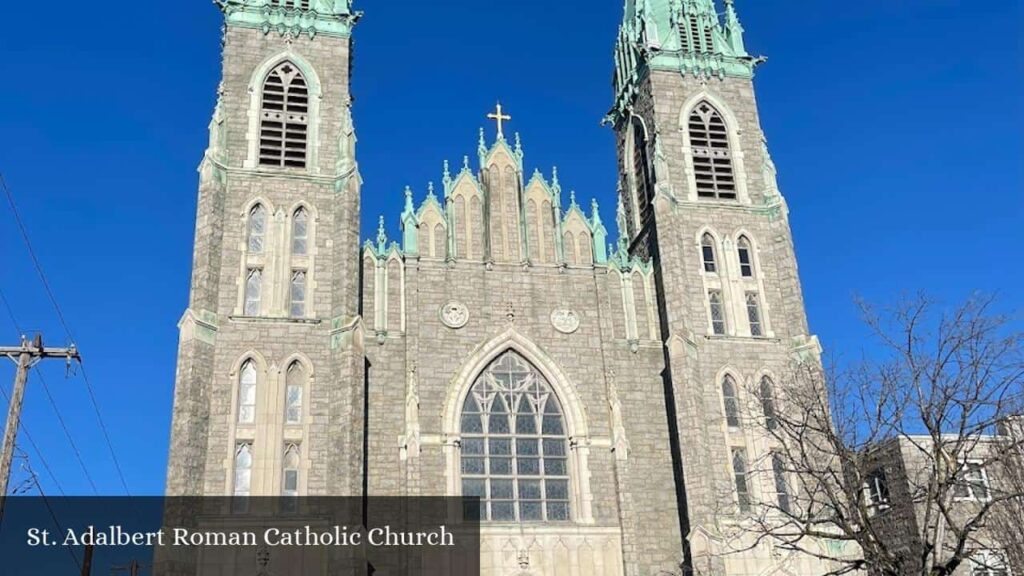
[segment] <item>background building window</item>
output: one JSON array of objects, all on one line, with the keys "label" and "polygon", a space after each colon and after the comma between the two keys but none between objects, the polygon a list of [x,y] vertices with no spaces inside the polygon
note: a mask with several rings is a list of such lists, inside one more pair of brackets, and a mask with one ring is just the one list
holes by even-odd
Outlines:
[{"label": "background building window", "polygon": [[722,391],[726,421],[729,428],[741,428],[741,423],[739,399],[737,393],[737,388],[736,383],[732,376],[726,375],[723,380],[722,385]]},{"label": "background building window", "polygon": [[258,268],[249,268],[247,274],[245,287],[244,304],[244,315],[249,316],[259,316],[261,312],[262,274],[262,270]]},{"label": "background building window", "polygon": [[303,364],[297,361],[292,363],[287,372],[286,377],[286,406],[285,423],[294,425],[302,422],[304,396],[307,382],[307,375]]},{"label": "background building window", "polygon": [[884,470],[879,469],[870,473],[867,477],[865,488],[866,495],[869,508],[874,511],[887,509],[890,504],[890,493],[887,478]]},{"label": "background building window", "polygon": [[238,424],[251,424],[255,422],[257,394],[257,372],[255,363],[251,360],[247,360],[243,365],[239,375],[238,398]]},{"label": "background building window", "polygon": [[714,238],[709,233],[705,233],[702,238],[701,247],[701,251],[704,271],[707,273],[717,273],[717,264],[715,242]]},{"label": "background building window", "polygon": [[305,79],[296,67],[290,62],[284,62],[274,69],[268,76],[264,84],[262,94],[259,152],[259,162],[261,166],[300,168],[306,168],[309,102],[308,88]]},{"label": "background building window", "polygon": [[989,500],[990,494],[987,473],[983,466],[979,463],[975,462],[969,462],[964,465],[956,484],[954,488],[954,494],[957,499],[964,500]]},{"label": "background building window", "polygon": [[520,522],[566,521],[570,520],[569,503],[568,437],[560,405],[545,378],[527,361],[514,351],[506,351],[480,375],[467,396],[461,415],[462,449],[461,461],[462,495],[481,498],[481,519],[489,521]]},{"label": "background building window", "polygon": [[707,102],[703,102],[694,109],[689,118],[689,130],[698,198],[733,200],[738,198],[727,127],[720,113]]},{"label": "background building window", "polygon": [[711,320],[713,333],[716,335],[725,335],[726,331],[726,323],[721,291],[717,290],[711,290],[708,294]]}]

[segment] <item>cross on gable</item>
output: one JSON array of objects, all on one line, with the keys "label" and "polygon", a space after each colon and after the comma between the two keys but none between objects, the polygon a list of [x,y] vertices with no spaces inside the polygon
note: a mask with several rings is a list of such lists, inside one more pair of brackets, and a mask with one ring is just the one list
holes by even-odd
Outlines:
[{"label": "cross on gable", "polygon": [[496,106],[496,112],[488,114],[486,118],[497,121],[497,136],[500,140],[504,138],[503,131],[503,121],[510,121],[513,117],[503,114],[502,106],[499,101]]}]

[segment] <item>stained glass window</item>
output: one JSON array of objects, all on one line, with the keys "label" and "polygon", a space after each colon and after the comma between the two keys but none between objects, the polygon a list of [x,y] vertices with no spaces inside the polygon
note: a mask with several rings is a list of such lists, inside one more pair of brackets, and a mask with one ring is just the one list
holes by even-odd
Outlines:
[{"label": "stained glass window", "polygon": [[463,496],[481,497],[481,520],[497,522],[523,522],[568,521],[570,517],[568,437],[561,407],[547,380],[526,360],[514,351],[506,351],[477,378],[464,403],[461,421],[462,443],[461,471]]}]

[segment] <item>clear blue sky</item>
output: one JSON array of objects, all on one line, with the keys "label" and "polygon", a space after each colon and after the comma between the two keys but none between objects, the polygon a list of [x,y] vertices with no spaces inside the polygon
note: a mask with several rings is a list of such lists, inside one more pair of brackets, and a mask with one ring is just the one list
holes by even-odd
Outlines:
[{"label": "clear blue sky", "polygon": [[[766,130],[789,204],[812,328],[832,352],[858,354],[863,334],[851,298],[856,292],[874,301],[889,301],[905,290],[923,289],[952,302],[976,289],[1001,292],[1006,310],[1021,309],[1024,128],[1021,106],[1024,60],[1018,37],[1024,11],[1017,0],[737,1],[752,51],[771,57],[756,80]],[[79,343],[133,494],[160,494],[164,483],[178,322],[187,303],[197,175],[219,75],[221,17],[209,2],[83,2],[52,0],[40,16],[38,3],[7,2],[0,44],[0,168],[16,196],[37,250]],[[564,185],[602,202],[606,222],[612,222],[615,169],[613,135],[598,123],[610,103],[611,50],[621,12],[620,0],[526,0],[515,2],[389,0],[360,3],[367,15],[357,28],[354,88],[365,198],[364,235],[369,236],[383,211],[394,235],[406,183],[422,197],[427,181],[440,179],[441,161],[473,154],[483,117],[500,97],[523,136],[528,170],[558,165]],[[52,345],[67,341],[17,235],[7,206],[0,204],[0,283],[24,327],[45,331]],[[64,380],[61,365],[49,365],[43,372],[101,494],[122,493],[80,377]],[[92,493],[36,377],[29,391],[25,420],[64,490],[71,495]],[[0,336],[12,343],[18,335],[0,308]],[[58,492],[33,452],[32,462],[49,494]],[[4,362],[0,380],[7,388],[14,370]]]}]

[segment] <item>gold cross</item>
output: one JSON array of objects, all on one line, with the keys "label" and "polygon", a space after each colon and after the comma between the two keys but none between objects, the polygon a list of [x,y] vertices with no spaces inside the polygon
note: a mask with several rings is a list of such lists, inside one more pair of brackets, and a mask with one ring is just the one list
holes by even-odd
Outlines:
[{"label": "gold cross", "polygon": [[510,121],[513,117],[502,114],[502,107],[499,101],[496,108],[496,113],[488,114],[487,118],[497,122],[497,134],[498,138],[504,138],[503,133],[503,121]]}]

